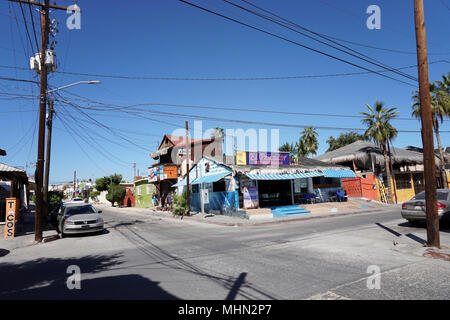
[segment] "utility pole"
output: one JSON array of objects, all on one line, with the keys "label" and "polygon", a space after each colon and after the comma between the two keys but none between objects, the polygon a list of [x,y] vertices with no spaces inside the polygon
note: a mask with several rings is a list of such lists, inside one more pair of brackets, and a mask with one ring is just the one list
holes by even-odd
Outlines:
[{"label": "utility pole", "polygon": [[74,183],[73,181],[74,189],[72,197],[75,195],[76,189],[76,182],[77,184],[76,175],[76,169],[74,172],[74,181],[73,179]]},{"label": "utility pole", "polygon": [[40,64],[40,100],[39,117],[38,140],[37,160],[35,173],[36,189],[36,202],[35,225],[35,242],[42,242],[43,236],[43,231],[42,222],[47,210],[47,205],[44,201],[43,196],[44,160],[45,136],[45,119],[47,99],[47,76],[48,70],[45,64],[46,58],[46,52],[49,40],[49,12],[50,8],[57,10],[62,10],[67,11],[68,7],[59,6],[55,4],[50,4],[49,0],[45,0],[44,3],[32,0],[8,0],[10,1],[39,6],[41,10],[41,41]]},{"label": "utility pole", "polygon": [[49,105],[48,109],[47,130],[46,154],[45,163],[45,167],[44,186],[43,195],[44,203],[48,203],[48,199],[49,179],[50,161],[51,147],[52,129],[53,111],[53,100],[49,99],[48,104]]},{"label": "utility pole", "polygon": [[424,161],[424,171],[425,183],[426,205],[427,237],[427,245],[440,248],[439,221],[437,211],[437,201],[436,178],[435,158],[432,121],[431,102],[429,86],[426,37],[423,0],[414,0],[415,22],[415,26],[417,50],[417,60],[419,79],[420,103],[421,109],[422,134]]},{"label": "utility pole", "polygon": [[187,211],[187,215],[191,214],[190,213],[190,199],[189,180],[189,141],[188,134],[189,136],[188,127],[188,121],[185,121],[186,133],[186,197]]},{"label": "utility pole", "polygon": [[136,177],[136,163],[133,163],[133,170],[134,168],[133,175],[134,173],[133,177],[133,181],[134,181],[134,177]]}]

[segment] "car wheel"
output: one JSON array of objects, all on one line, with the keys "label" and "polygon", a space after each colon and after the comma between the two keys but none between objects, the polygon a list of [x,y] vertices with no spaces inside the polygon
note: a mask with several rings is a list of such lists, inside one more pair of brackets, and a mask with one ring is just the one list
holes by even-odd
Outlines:
[{"label": "car wheel", "polygon": [[419,226],[420,222],[419,220],[408,220],[409,224],[414,227],[415,227]]}]

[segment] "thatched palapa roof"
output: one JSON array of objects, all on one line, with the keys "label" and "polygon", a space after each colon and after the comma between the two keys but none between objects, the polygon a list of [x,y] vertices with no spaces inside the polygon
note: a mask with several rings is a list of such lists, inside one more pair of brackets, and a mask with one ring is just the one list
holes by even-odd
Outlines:
[{"label": "thatched palapa roof", "polygon": [[[356,141],[356,142],[326,153],[319,156],[313,159],[335,164],[338,164],[353,161],[367,165],[371,163],[371,157],[373,157],[375,163],[384,166],[384,158],[382,150],[373,143],[365,141]],[[394,164],[403,165],[410,165],[423,164],[423,153],[397,148],[391,147],[391,157]],[[436,164],[439,165],[439,160],[436,156]]]}]

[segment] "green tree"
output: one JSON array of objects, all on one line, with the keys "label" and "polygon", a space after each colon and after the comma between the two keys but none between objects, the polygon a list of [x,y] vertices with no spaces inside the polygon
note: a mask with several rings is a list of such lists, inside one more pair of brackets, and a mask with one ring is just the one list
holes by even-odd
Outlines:
[{"label": "green tree", "polygon": [[50,212],[58,206],[61,202],[64,197],[64,193],[60,191],[48,191],[48,212]]},{"label": "green tree", "polygon": [[175,194],[173,195],[172,206],[171,210],[174,215],[184,215],[186,214],[188,210],[186,198],[186,192],[182,193],[184,194],[179,195]]},{"label": "green tree", "polygon": [[337,139],[332,136],[326,141],[329,145],[327,152],[335,150],[360,140],[365,141],[369,140],[368,139],[364,134],[360,134],[356,132],[353,131],[345,133],[341,133]]},{"label": "green tree", "polygon": [[124,198],[126,194],[126,188],[117,184],[111,184],[108,189],[108,193],[106,194],[106,198],[114,207],[115,202],[117,202],[120,206],[123,202]]},{"label": "green tree", "polygon": [[107,191],[109,186],[112,184],[114,184],[119,185],[122,180],[122,175],[118,174],[113,174],[115,175],[105,176],[101,178],[97,179],[96,178],[96,182],[95,186],[96,190],[101,191]]},{"label": "green tree", "polygon": [[318,140],[317,138],[318,134],[314,127],[306,127],[302,132],[299,142],[297,143],[297,147],[299,154],[304,155],[302,156],[314,155],[317,153],[318,147]]},{"label": "green tree", "polygon": [[376,100],[374,107],[372,107],[366,103],[366,106],[369,112],[358,112],[366,117],[360,121],[369,128],[365,131],[365,135],[377,144],[381,149],[383,153],[385,163],[385,167],[388,185],[388,198],[391,203],[393,202],[392,197],[392,186],[390,166],[390,154],[388,154],[389,143],[397,136],[398,132],[396,128],[389,122],[398,116],[397,108],[386,108],[383,103]]},{"label": "green tree", "polygon": [[100,194],[100,192],[98,191],[91,191],[90,194],[90,198],[92,199],[96,199]]},{"label": "green tree", "polygon": [[[444,156],[439,132],[440,126],[444,121],[444,119],[450,116],[449,89],[449,84],[450,80],[448,76],[443,75],[443,81],[437,81],[434,83],[430,83],[430,91],[432,119],[433,128],[435,133],[437,143],[439,152],[440,164],[440,169],[442,180],[445,187],[447,184],[447,179],[445,169],[445,158]],[[420,120],[421,118],[420,94],[418,90],[413,93],[412,100],[413,98],[412,115]]]},{"label": "green tree", "polygon": [[293,144],[294,143],[290,143],[286,142],[281,146],[279,147],[279,151],[282,152],[295,152],[297,151]]}]

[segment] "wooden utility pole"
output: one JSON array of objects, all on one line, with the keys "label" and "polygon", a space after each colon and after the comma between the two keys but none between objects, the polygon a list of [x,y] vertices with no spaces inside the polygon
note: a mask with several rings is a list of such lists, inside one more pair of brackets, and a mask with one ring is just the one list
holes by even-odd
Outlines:
[{"label": "wooden utility pole", "polygon": [[423,149],[424,159],[424,168],[426,203],[427,239],[427,246],[440,247],[439,222],[437,211],[437,201],[436,178],[435,157],[433,135],[432,118],[431,103],[429,83],[425,26],[423,0],[414,0],[415,24],[417,51],[417,60],[419,80],[422,132]]},{"label": "wooden utility pole", "polygon": [[53,100],[49,99],[48,103],[49,107],[48,108],[47,131],[46,151],[45,166],[44,184],[43,197],[45,203],[48,203],[48,199],[49,179],[50,161],[51,149],[52,129],[53,111]]},{"label": "wooden utility pole", "polygon": [[190,213],[190,199],[189,180],[189,162],[190,158],[189,151],[189,139],[188,134],[189,136],[188,127],[188,121],[185,121],[186,133],[186,197],[187,211],[187,215],[191,214]]},{"label": "wooden utility pole", "polygon": [[42,242],[43,229],[42,222],[47,210],[47,203],[44,202],[43,195],[44,162],[45,134],[45,119],[47,99],[47,68],[45,64],[46,51],[48,46],[49,38],[49,9],[66,10],[69,8],[54,4],[50,4],[49,0],[45,0],[44,3],[31,0],[8,0],[10,1],[39,6],[41,10],[41,41],[40,64],[40,100],[39,117],[38,140],[37,158],[35,175],[36,187],[36,202],[35,225],[35,242]]},{"label": "wooden utility pole", "polygon": [[[47,205],[45,208],[46,209],[48,208],[48,200],[49,178],[50,163],[51,147],[52,130],[53,110],[53,100],[49,99],[48,103],[49,107],[48,108],[47,131],[46,151],[45,166],[44,180],[43,197],[43,203]],[[47,221],[44,214],[44,218],[42,219],[43,227],[44,228]],[[47,214],[47,210],[45,211]]]}]

